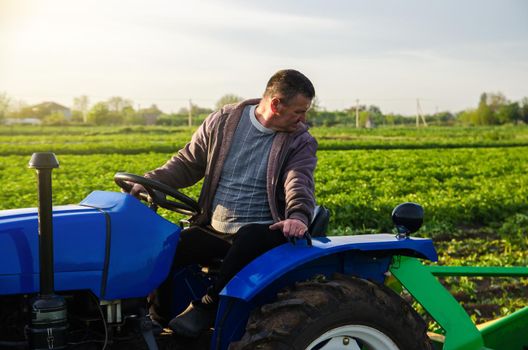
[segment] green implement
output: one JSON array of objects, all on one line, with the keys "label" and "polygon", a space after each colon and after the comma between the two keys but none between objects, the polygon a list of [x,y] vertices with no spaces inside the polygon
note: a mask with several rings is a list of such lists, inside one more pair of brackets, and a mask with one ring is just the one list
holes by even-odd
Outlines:
[{"label": "green implement", "polygon": [[432,334],[431,337],[436,349],[447,350],[523,350],[528,348],[528,306],[508,316],[477,326],[473,323],[468,315],[458,302],[444,287],[435,276],[491,276],[502,277],[509,276],[528,277],[528,268],[520,267],[471,267],[439,266],[425,266],[416,258],[398,256],[394,260],[390,271],[398,280],[444,330],[445,336]]}]

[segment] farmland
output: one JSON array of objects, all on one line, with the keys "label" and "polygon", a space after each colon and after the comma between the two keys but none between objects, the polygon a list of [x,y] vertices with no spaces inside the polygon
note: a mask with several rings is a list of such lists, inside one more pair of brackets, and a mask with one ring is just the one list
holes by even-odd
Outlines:
[{"label": "farmland", "polygon": [[[318,164],[315,176],[317,201],[332,210],[331,235],[385,232],[391,231],[390,212],[397,203],[412,201],[422,204],[425,209],[425,223],[418,235],[435,238],[440,254],[440,263],[486,265],[528,265],[528,257],[525,252],[528,245],[528,127],[487,127],[483,128],[429,128],[425,129],[381,128],[375,130],[342,128],[314,128],[313,133],[319,141]],[[35,173],[26,166],[33,151],[54,151],[60,162],[60,168],[54,171],[54,205],[77,203],[94,189],[118,190],[112,179],[114,172],[123,171],[141,174],[162,164],[191,137],[192,130],[187,128],[133,127],[102,127],[98,128],[76,127],[0,127],[0,178],[3,188],[0,194],[0,209],[37,206]],[[504,302],[503,290],[526,297],[527,279],[493,281],[492,288],[478,279],[461,279],[447,281],[472,312],[473,318],[484,319],[495,314],[506,314],[522,304],[522,298]],[[196,198],[200,187],[195,186],[183,192]],[[162,213],[170,219],[178,219],[170,213]],[[480,306],[475,306],[477,294]]]},{"label": "farmland", "polygon": [[[329,207],[333,213],[332,225],[337,233],[344,230],[361,231],[390,229],[389,213],[394,205],[404,201],[420,202],[426,209],[427,216],[424,230],[428,235],[447,234],[458,227],[478,226],[495,227],[517,214],[528,212],[528,151],[528,128],[503,127],[499,128],[474,128],[378,129],[314,128],[313,133],[319,141],[318,164],[316,171],[316,191],[318,202]],[[1,127],[0,132],[0,178],[4,185],[0,205],[1,209],[35,205],[34,174],[27,169],[27,162],[34,151],[54,151],[59,159],[62,167],[54,173],[56,204],[76,203],[94,189],[116,189],[111,178],[116,171],[126,171],[141,174],[160,165],[188,141],[193,130],[186,128],[132,127],[100,128],[72,127],[65,128],[19,127]],[[195,187],[187,190],[188,194],[196,196],[199,190]]]},{"label": "farmland", "polygon": [[[193,129],[177,127],[145,127],[141,126],[129,127],[55,127],[5,126],[0,128],[0,155],[29,155],[34,152],[52,150],[58,154],[112,154],[171,153],[180,148],[190,139]],[[528,132],[527,128],[505,127],[456,128],[437,128],[417,129],[401,128],[359,129],[334,127],[336,128],[314,128],[312,132],[319,142],[319,150],[323,150],[402,149],[466,148],[521,147],[528,146]]]}]

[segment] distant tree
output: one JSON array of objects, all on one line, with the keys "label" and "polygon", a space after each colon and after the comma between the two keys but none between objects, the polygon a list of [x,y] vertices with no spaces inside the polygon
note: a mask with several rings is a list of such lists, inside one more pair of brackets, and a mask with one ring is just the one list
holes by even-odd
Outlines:
[{"label": "distant tree", "polygon": [[337,122],[336,113],[329,111],[323,110],[318,113],[315,119],[316,121],[316,125],[320,126],[324,126],[326,127],[335,125]]},{"label": "distant tree", "polygon": [[508,104],[509,102],[506,98],[504,94],[500,92],[496,92],[498,93],[487,93],[486,96],[486,102],[489,107],[493,113],[497,113],[499,109],[503,106]]},{"label": "distant tree", "polygon": [[[76,110],[72,110],[72,114],[70,120],[71,122],[78,123],[86,123],[85,117],[83,115],[81,111]],[[88,112],[87,110],[86,114],[86,116]]]},{"label": "distant tree", "polygon": [[520,115],[521,119],[523,122],[528,124],[528,97],[524,97],[521,101],[520,104]]},{"label": "distant tree", "polygon": [[360,127],[365,127],[367,123],[367,120],[369,120],[370,114],[368,110],[364,110],[359,112],[359,123]]},{"label": "distant tree", "polygon": [[475,120],[477,119],[475,115],[475,110],[473,109],[468,109],[457,113],[456,118],[464,124],[473,125],[475,125]]},{"label": "distant tree", "polygon": [[385,123],[385,121],[384,116],[379,107],[374,105],[370,105],[368,109],[368,119],[370,119],[371,123],[374,123],[374,125],[381,125]]},{"label": "distant tree", "polygon": [[107,125],[118,124],[122,123],[123,119],[121,115],[115,112],[109,110],[107,103],[103,102],[99,102],[92,107],[88,113],[87,117],[87,121],[92,124],[101,125]]},{"label": "distant tree", "polygon": [[74,98],[72,112],[74,116],[77,116],[78,111],[82,118],[82,121],[86,123],[87,121],[87,115],[89,108],[89,97],[85,95],[81,95],[83,96],[76,97]]},{"label": "distant tree", "polygon": [[375,105],[369,105],[368,110],[372,115],[382,115],[382,113],[379,107]]},{"label": "distant tree", "polygon": [[123,97],[115,96],[110,98],[106,101],[109,111],[117,113],[121,113],[125,107],[131,107],[133,103],[131,100],[122,98]]},{"label": "distant tree", "polygon": [[432,115],[427,116],[428,123],[440,125],[452,125],[455,123],[456,119],[455,115],[448,111],[444,111],[442,112],[438,112]]},{"label": "distant tree", "polygon": [[390,113],[389,114],[385,114],[385,120],[388,125],[395,125],[396,117],[394,114]]},{"label": "distant tree", "polygon": [[516,123],[522,119],[521,109],[518,102],[512,102],[514,103],[509,103],[501,105],[497,107],[496,115],[497,119],[500,124],[511,123]]},{"label": "distant tree", "polygon": [[227,95],[223,95],[216,103],[215,106],[217,110],[221,109],[224,106],[228,104],[232,104],[237,103],[243,100],[243,98],[234,94],[225,94]]},{"label": "distant tree", "polygon": [[487,93],[483,93],[480,97],[479,105],[473,116],[474,121],[472,119],[473,124],[480,125],[489,125],[496,124],[496,120],[494,114],[488,103]]},{"label": "distant tree", "polygon": [[489,125],[511,123],[517,123],[520,121],[524,120],[524,106],[523,102],[511,102],[500,92],[495,93],[482,93],[476,110],[463,112],[458,115],[458,119],[465,123],[476,125]]},{"label": "distant tree", "polygon": [[176,118],[174,118],[175,114],[161,114],[156,121],[156,125],[167,125],[169,126],[178,125],[176,121]]},{"label": "distant tree", "polygon": [[140,125],[144,125],[145,123],[145,119],[142,115],[140,111],[136,111],[130,106],[128,106],[123,109],[121,113],[123,117],[123,121],[125,124]]},{"label": "distant tree", "polygon": [[336,125],[340,125],[344,126],[351,125],[352,121],[349,114],[345,111],[341,110],[342,111],[337,111],[333,112],[335,116]]}]

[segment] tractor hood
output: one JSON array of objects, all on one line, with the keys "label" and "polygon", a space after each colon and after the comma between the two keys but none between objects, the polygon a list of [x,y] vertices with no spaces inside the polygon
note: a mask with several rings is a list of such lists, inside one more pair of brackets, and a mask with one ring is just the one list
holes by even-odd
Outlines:
[{"label": "tractor hood", "polygon": [[[56,291],[77,290],[90,290],[99,298],[108,300],[144,296],[159,285],[166,277],[171,264],[180,230],[179,227],[164,219],[133,197],[127,194],[112,192],[97,191],[92,193],[78,205],[59,206],[53,207],[53,232],[55,287]],[[38,212],[36,208],[0,211],[0,294],[27,294],[39,292],[39,269]]]}]

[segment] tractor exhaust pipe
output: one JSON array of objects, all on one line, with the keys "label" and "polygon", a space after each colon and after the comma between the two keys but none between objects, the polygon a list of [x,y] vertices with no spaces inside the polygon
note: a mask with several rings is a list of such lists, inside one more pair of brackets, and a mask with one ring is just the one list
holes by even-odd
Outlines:
[{"label": "tractor exhaust pipe", "polygon": [[54,294],[54,270],[53,247],[52,208],[52,180],[51,173],[54,168],[58,168],[59,164],[55,154],[50,152],[33,153],[28,167],[36,169],[38,178],[38,195],[39,199],[38,214],[40,285],[40,292],[38,297],[33,301],[32,306],[31,324],[28,328],[28,334],[30,349],[34,350],[57,349],[65,349],[67,345],[67,337],[68,327],[66,303],[64,297]]},{"label": "tractor exhaust pipe", "polygon": [[40,282],[40,295],[45,296],[52,295],[54,290],[53,241],[52,214],[52,179],[51,175],[53,168],[58,168],[59,164],[54,154],[50,153],[34,153],[29,163],[29,168],[36,168],[38,179],[38,196],[39,200],[38,211],[39,239]]}]

